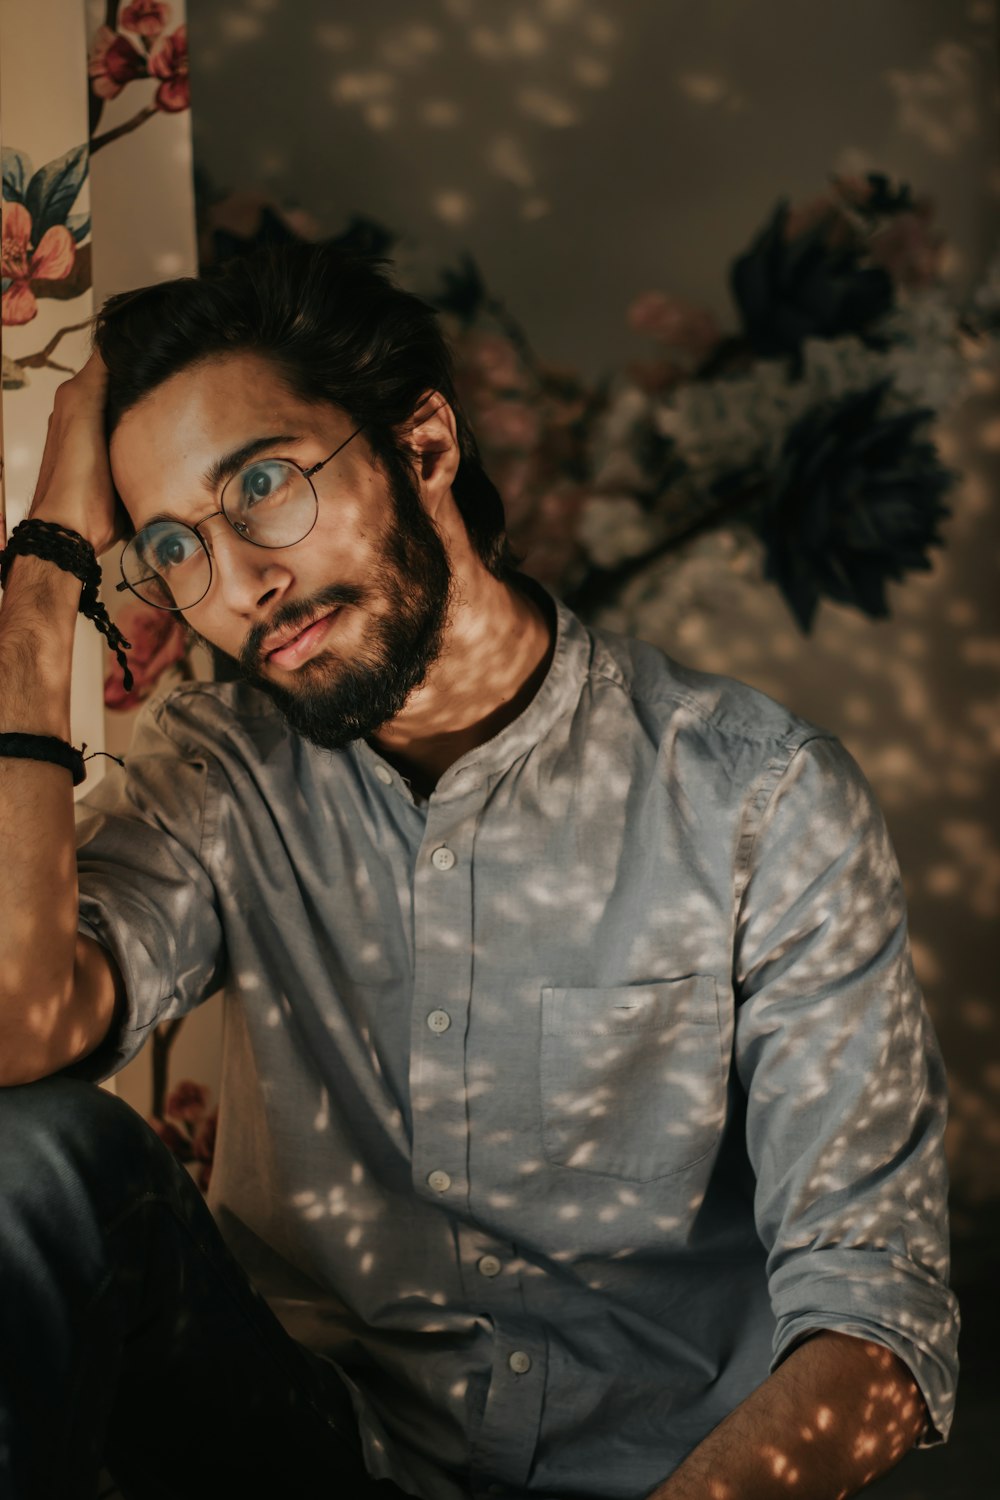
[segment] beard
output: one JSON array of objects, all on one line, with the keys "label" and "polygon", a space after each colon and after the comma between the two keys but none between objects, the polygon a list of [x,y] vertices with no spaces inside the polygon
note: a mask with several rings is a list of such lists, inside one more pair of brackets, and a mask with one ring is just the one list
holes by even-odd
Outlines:
[{"label": "beard", "polygon": [[[400,713],[411,693],[425,680],[428,671],[440,655],[451,599],[453,578],[444,544],[421,502],[411,475],[400,469],[389,477],[393,516],[368,586],[334,585],[278,610],[268,624],[253,626],[237,659],[205,641],[215,664],[217,681],[239,677],[267,695],[276,705],[290,730],[324,750],[338,750],[355,740],[368,737]],[[259,671],[263,643],[272,632],[305,625],[335,606],[362,606],[369,600],[380,604],[362,649],[348,660],[325,649],[296,669],[294,687],[276,684]]]}]

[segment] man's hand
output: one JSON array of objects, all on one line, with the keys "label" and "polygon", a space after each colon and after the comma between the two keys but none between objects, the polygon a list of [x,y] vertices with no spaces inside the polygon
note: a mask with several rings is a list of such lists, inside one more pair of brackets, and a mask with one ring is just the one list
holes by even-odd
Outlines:
[{"label": "man's hand", "polygon": [[823,1330],[795,1349],[771,1376],[711,1432],[649,1500],[831,1500],[854,1496],[903,1457],[930,1422],[925,1403],[907,1367],[883,1346],[840,1333]]},{"label": "man's hand", "polygon": [[29,513],[31,518],[57,523],[81,533],[93,545],[98,556],[109,549],[120,535],[124,518],[114,492],[105,437],[104,413],[108,370],[96,351],[78,373],[57,388],[35,493]]}]

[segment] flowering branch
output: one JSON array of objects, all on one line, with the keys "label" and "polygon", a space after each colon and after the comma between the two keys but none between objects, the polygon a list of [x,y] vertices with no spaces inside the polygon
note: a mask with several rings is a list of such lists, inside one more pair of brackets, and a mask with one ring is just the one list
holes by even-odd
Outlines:
[{"label": "flowering branch", "polygon": [[612,568],[591,568],[581,584],[566,594],[566,602],[571,609],[587,616],[615,599],[631,578],[669,552],[705,533],[717,529],[724,520],[735,517],[742,511],[748,511],[765,491],[765,484],[759,484],[741,489],[735,494],[706,509],[694,520],[671,527],[657,543],[639,555],[629,558]]},{"label": "flowering branch", "polygon": [[117,139],[133,131],[159,112],[157,105],[147,105],[129,120],[118,126],[92,138],[90,145],[90,152],[91,156],[97,151]]},{"label": "flowering branch", "polygon": [[31,355],[19,357],[16,362],[19,366],[27,368],[50,368],[73,374],[73,369],[56,363],[50,357],[64,336],[91,327],[91,318],[77,324],[66,326],[57,331],[43,349]]}]

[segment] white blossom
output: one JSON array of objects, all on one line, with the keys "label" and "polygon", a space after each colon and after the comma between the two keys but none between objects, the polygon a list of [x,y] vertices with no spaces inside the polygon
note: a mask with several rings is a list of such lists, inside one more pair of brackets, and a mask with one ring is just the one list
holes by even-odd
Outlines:
[{"label": "white blossom", "polygon": [[653,413],[658,432],[674,439],[681,455],[705,482],[739,467],[760,463],[769,468],[776,461],[791,427],[806,411],[821,403],[840,400],[889,379],[883,410],[888,414],[925,406],[946,413],[968,390],[972,366],[959,338],[955,313],[943,293],[927,292],[894,309],[878,328],[892,343],[885,349],[872,348],[856,335],[804,340],[802,376],[792,379],[787,360],[758,360],[748,373],[679,386]]},{"label": "white blossom", "polygon": [[590,496],[583,501],[577,524],[577,538],[597,567],[612,568],[627,559],[642,555],[664,537],[663,523],[647,512],[631,497]]},{"label": "white blossom", "polygon": [[595,422],[590,437],[590,481],[598,491],[632,491],[644,489],[648,480],[636,452],[636,440],[643,428],[651,426],[653,405],[650,396],[626,377],[612,385],[607,406]]}]

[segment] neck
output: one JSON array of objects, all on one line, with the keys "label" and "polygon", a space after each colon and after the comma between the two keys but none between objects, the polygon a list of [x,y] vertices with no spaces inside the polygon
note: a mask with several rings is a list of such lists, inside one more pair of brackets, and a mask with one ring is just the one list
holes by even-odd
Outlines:
[{"label": "neck", "polygon": [[535,598],[479,568],[473,578],[458,578],[441,653],[421,687],[410,697],[403,711],[368,741],[399,770],[415,792],[427,797],[446,770],[465,754],[495,736],[524,710],[544,680],[551,659],[555,629],[548,612]]}]

